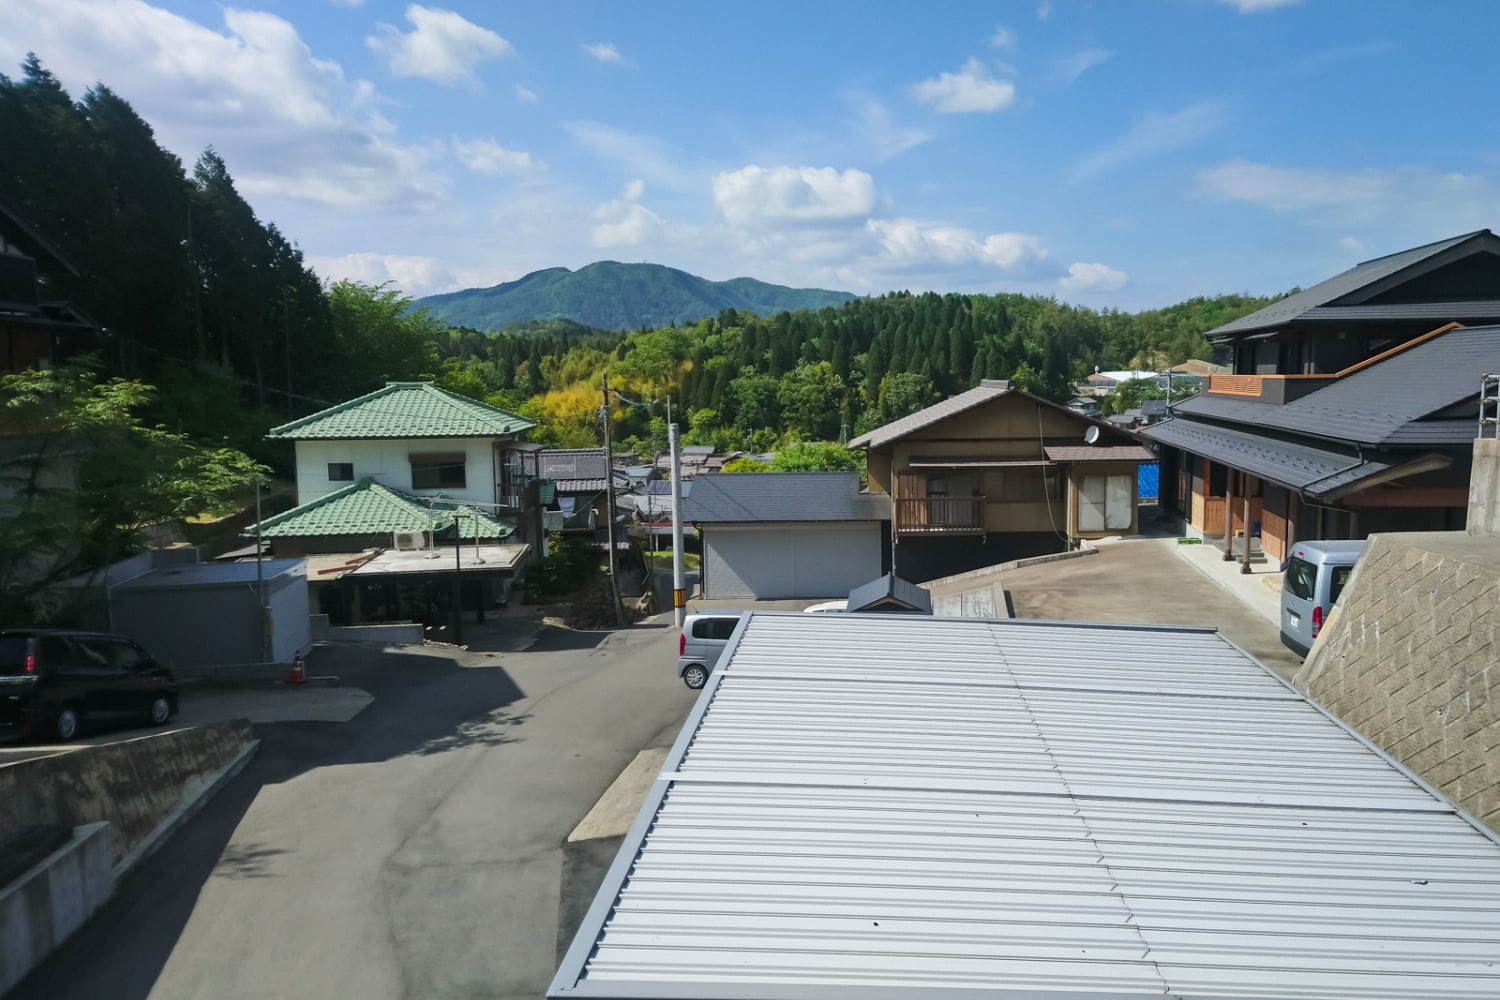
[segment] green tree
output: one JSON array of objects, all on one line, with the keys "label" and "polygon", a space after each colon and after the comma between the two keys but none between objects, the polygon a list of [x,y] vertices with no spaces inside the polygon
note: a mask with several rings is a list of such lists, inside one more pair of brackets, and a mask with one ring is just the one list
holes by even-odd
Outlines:
[{"label": "green tree", "polygon": [[779,380],[769,375],[758,374],[754,368],[747,367],[729,385],[729,393],[734,405],[735,416],[734,423],[736,428],[748,434],[760,430],[774,430],[779,427],[780,417],[778,398]]},{"label": "green tree", "polygon": [[68,367],[0,376],[0,409],[6,413],[9,446],[0,455],[0,609],[0,625],[29,624],[48,615],[52,587],[72,574],[126,555],[138,546],[141,529],[201,514],[221,515],[238,508],[246,490],[269,471],[238,450],[194,441],[185,435],[145,423],[140,416],[152,398],[153,388],[135,380],[101,379],[87,367]]},{"label": "green tree", "polygon": [[811,440],[829,439],[838,435],[840,423],[840,407],[846,387],[829,362],[800,363],[781,379],[777,388],[777,399],[786,431],[800,439]]},{"label": "green tree", "polygon": [[770,467],[771,471],[780,472],[837,471],[863,471],[865,467],[865,458],[863,454],[849,449],[842,445],[828,441],[798,441],[787,445],[776,452]]}]

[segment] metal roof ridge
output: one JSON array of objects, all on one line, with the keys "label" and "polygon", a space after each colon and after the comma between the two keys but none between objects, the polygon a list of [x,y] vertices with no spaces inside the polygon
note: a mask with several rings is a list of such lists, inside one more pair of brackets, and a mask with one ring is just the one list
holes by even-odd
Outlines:
[{"label": "metal roof ridge", "polygon": [[1468,239],[1486,234],[1493,235],[1488,228],[1483,228],[1474,231],[1440,239],[1358,262],[1355,267],[1363,266],[1407,253],[1431,248],[1443,244],[1451,243],[1455,246]]}]

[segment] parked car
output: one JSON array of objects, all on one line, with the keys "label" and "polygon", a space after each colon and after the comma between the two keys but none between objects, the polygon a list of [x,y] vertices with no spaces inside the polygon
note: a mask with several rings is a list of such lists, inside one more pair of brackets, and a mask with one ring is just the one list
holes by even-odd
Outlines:
[{"label": "parked car", "polygon": [[178,688],[174,676],[129,637],[102,633],[52,630],[0,631],[0,733],[22,733],[67,741],[78,737],[88,722],[138,720],[161,726],[178,712]]},{"label": "parked car", "polygon": [[686,617],[679,639],[678,673],[688,687],[695,690],[703,687],[740,620],[740,612],[694,613]]},{"label": "parked car", "polygon": [[803,613],[842,613],[847,611],[847,599],[831,601],[815,604],[803,609]]},{"label": "parked car", "polygon": [[1301,655],[1306,656],[1348,580],[1365,544],[1363,540],[1333,540],[1294,543],[1284,574],[1282,593],[1281,638],[1284,645]]}]

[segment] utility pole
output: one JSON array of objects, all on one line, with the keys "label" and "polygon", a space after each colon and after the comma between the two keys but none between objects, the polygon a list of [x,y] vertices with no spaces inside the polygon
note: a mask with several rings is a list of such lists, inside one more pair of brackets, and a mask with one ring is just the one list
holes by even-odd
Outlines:
[{"label": "utility pole", "polygon": [[263,545],[261,527],[262,520],[261,501],[261,484],[259,474],[255,481],[255,505],[256,527],[255,539],[256,551],[256,588],[261,638],[261,662],[266,663],[271,662],[271,622],[270,611],[267,604],[263,565]]},{"label": "utility pole", "polygon": [[673,549],[672,555],[673,589],[672,601],[675,626],[681,630],[685,620],[685,595],[683,530],[681,494],[681,470],[679,433],[677,424],[669,423],[668,434],[670,457],[671,491],[671,506]]},{"label": "utility pole", "polygon": [[455,540],[455,569],[451,596],[453,607],[453,645],[463,646],[461,561],[462,545],[461,519],[459,514],[455,513],[453,521],[456,535]]},{"label": "utility pole", "polygon": [[615,510],[615,497],[613,479],[613,465],[611,431],[610,396],[608,369],[602,375],[601,389],[602,403],[601,416],[602,434],[606,459],[606,508],[608,553],[607,560],[609,581],[616,618],[619,625],[625,625],[625,616],[619,590],[616,569]]}]

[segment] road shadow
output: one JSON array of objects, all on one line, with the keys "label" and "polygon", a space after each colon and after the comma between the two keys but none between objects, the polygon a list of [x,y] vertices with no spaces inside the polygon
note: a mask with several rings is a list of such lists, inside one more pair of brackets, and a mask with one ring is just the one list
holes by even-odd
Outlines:
[{"label": "road shadow", "polygon": [[350,723],[295,722],[256,725],[260,746],[249,764],[153,855],[119,883],[115,896],[10,992],[4,1000],[147,1000],[210,879],[275,878],[275,861],[286,850],[273,844],[231,843],[236,831],[261,790],[322,767],[379,762],[407,755],[432,755],[520,740],[528,716],[506,711],[524,694],[503,666],[464,666],[452,653],[404,652],[354,644],[316,649],[309,659],[309,672],[333,674],[374,694],[374,702]]},{"label": "road shadow", "polygon": [[596,648],[617,630],[577,630],[548,625],[542,629],[528,651],[545,652],[590,650]]}]

